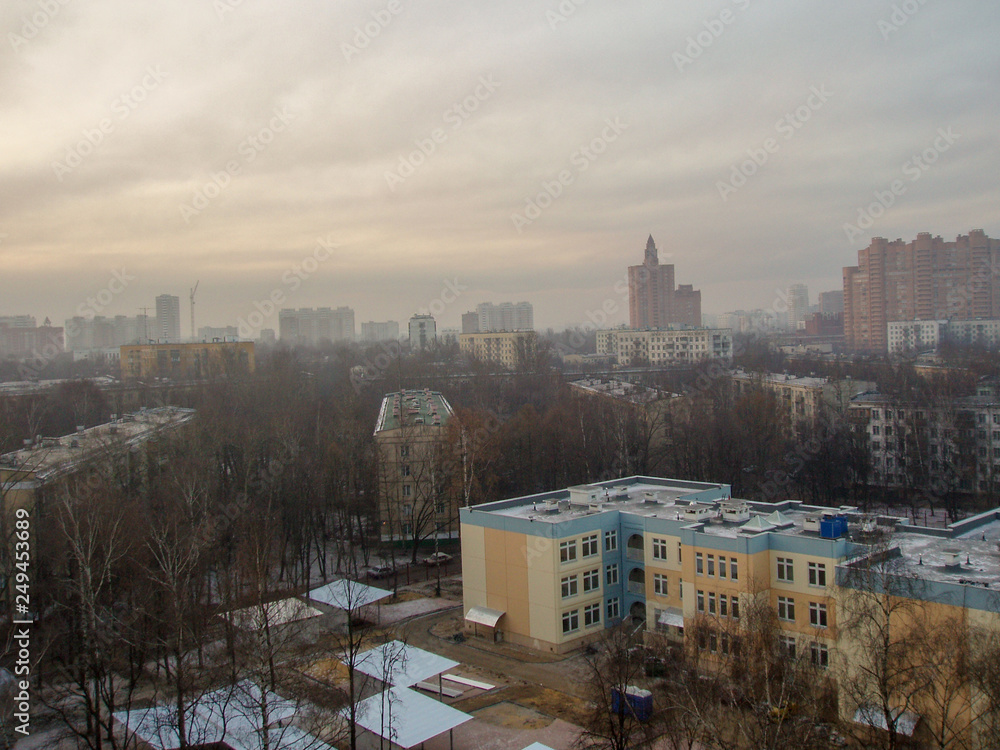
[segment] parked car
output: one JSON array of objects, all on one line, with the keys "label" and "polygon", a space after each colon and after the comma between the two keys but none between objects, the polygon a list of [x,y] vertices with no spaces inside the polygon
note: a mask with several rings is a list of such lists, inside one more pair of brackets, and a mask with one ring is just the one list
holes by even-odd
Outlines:
[{"label": "parked car", "polygon": [[435,552],[423,560],[423,563],[428,566],[434,566],[445,565],[453,560],[453,556],[449,554],[441,552]]},{"label": "parked car", "polygon": [[369,578],[376,579],[381,579],[388,578],[394,575],[395,571],[394,567],[390,565],[380,565],[376,566],[369,568],[368,574]]}]

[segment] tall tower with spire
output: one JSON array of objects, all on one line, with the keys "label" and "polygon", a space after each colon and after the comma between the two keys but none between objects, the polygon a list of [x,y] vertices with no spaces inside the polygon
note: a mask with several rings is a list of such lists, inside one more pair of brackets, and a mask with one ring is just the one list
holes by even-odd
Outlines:
[{"label": "tall tower with spire", "polygon": [[701,327],[701,309],[700,290],[695,290],[692,285],[675,286],[674,264],[659,265],[658,252],[651,234],[647,241],[643,264],[628,267],[630,327],[634,329],[665,328],[681,325]]}]

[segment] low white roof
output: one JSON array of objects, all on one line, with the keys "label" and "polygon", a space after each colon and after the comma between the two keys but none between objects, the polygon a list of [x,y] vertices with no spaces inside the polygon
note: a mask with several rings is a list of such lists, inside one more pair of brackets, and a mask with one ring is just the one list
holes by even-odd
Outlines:
[{"label": "low white roof", "polygon": [[321,611],[295,598],[289,598],[232,611],[226,615],[238,627],[244,630],[261,630],[267,625],[273,626],[281,625],[322,615]]},{"label": "low white roof", "polygon": [[[407,688],[394,687],[372,696],[357,704],[357,724],[370,732],[390,740],[403,749],[414,747],[472,719],[472,716]],[[345,708],[340,712],[346,716],[349,709]]]},{"label": "low white roof", "polygon": [[[888,731],[885,715],[880,708],[869,705],[865,705],[858,708],[854,716],[854,722],[861,724]],[[896,732],[908,736],[912,736],[920,719],[919,715],[913,712],[893,709],[892,713],[894,719]]]},{"label": "low white roof", "polygon": [[482,606],[473,606],[467,613],[465,619],[470,622],[481,624],[490,627],[495,627],[500,618],[505,614],[505,612]]},{"label": "low white roof", "polygon": [[395,640],[360,654],[357,660],[356,669],[381,681],[400,687],[409,687],[459,665],[457,662],[400,641]]},{"label": "low white roof", "polygon": [[353,611],[361,607],[372,604],[392,595],[390,591],[346,579],[341,579],[310,591],[308,597],[313,600],[333,606],[346,611]]},{"label": "low white roof", "polygon": [[[150,708],[116,712],[113,717],[155,750],[175,750],[181,746],[177,726],[177,714],[176,707],[168,706],[154,706]],[[189,710],[186,717],[187,744],[204,744],[223,741],[223,730],[202,716]]]},{"label": "low white roof", "polygon": [[554,749],[539,742],[535,742],[522,750],[552,750]]},{"label": "low white roof", "polygon": [[684,627],[684,620],[683,613],[678,609],[666,609],[661,612],[658,621],[661,624],[678,627]]},{"label": "low white roof", "polygon": [[[330,746],[295,726],[275,726],[277,722],[290,718],[296,713],[295,703],[269,691],[262,691],[255,683],[244,681],[234,685],[208,693],[186,708],[187,744],[204,744],[222,742],[236,750],[262,750],[265,746],[272,750],[332,750]],[[176,706],[155,706],[151,708],[115,713],[113,717],[156,750],[175,750],[180,747],[177,725]],[[267,709],[267,727],[262,726],[265,702]]]}]

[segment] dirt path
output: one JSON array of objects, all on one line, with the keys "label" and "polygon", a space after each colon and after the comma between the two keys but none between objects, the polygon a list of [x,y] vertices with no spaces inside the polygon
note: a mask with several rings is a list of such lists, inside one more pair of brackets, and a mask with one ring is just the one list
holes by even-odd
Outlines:
[{"label": "dirt path", "polygon": [[[436,626],[461,617],[461,610],[451,609],[410,620],[407,629],[407,640],[414,645],[455,660],[490,672],[501,678],[518,680],[578,697],[586,697],[587,666],[584,655],[578,653],[563,657],[558,656],[546,657],[545,661],[522,660],[515,649],[508,646],[491,644],[477,639],[469,639],[459,644],[451,639],[440,637],[431,632]],[[525,653],[525,659],[532,657]]]}]

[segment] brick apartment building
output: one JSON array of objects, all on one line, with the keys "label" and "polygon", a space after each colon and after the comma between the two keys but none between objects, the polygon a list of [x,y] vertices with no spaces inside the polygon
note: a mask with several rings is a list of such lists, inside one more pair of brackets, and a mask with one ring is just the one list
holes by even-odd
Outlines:
[{"label": "brick apartment building", "polygon": [[996,269],[1000,268],[1000,240],[988,238],[983,230],[975,229],[951,242],[922,232],[911,242],[874,237],[868,248],[858,251],[858,266],[843,268],[845,342],[848,349],[886,353],[888,347],[887,324],[892,321],[950,319],[1000,318],[1000,285],[996,279]]}]

